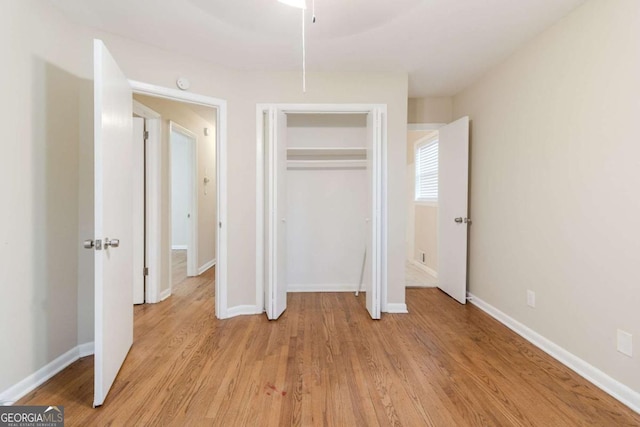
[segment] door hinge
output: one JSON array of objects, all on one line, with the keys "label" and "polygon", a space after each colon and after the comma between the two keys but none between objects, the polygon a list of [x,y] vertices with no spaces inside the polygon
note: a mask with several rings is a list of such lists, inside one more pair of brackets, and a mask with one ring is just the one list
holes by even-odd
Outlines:
[{"label": "door hinge", "polygon": [[143,270],[143,274],[144,276],[148,276],[149,275],[149,271],[148,267],[145,267]]},{"label": "door hinge", "polygon": [[144,131],[144,132],[143,136],[144,140],[148,140],[149,138],[149,131]]}]

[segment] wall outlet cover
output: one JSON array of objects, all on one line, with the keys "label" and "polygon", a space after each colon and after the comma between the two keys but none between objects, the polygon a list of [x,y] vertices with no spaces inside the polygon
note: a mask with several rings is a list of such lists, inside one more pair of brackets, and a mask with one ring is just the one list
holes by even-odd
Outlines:
[{"label": "wall outlet cover", "polygon": [[527,290],[527,305],[533,308],[535,308],[535,292],[531,290]]},{"label": "wall outlet cover", "polygon": [[621,353],[627,356],[632,357],[632,334],[618,329],[617,332],[617,350]]}]

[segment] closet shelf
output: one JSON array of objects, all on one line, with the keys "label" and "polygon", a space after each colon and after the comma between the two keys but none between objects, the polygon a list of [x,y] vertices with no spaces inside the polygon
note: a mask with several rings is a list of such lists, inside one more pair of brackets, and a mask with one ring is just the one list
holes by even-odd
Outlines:
[{"label": "closet shelf", "polygon": [[287,160],[287,169],[326,169],[330,170],[341,169],[366,169],[367,165],[366,160]]},{"label": "closet shelf", "polygon": [[366,160],[366,148],[358,147],[311,147],[307,148],[287,148],[287,160],[314,161],[345,161]]}]

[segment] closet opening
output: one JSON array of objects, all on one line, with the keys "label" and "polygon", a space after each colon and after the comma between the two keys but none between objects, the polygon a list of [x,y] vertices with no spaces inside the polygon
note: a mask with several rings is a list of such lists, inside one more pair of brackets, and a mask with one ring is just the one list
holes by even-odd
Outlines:
[{"label": "closet opening", "polygon": [[287,282],[287,292],[356,292],[362,288],[365,279],[368,226],[368,184],[366,142],[367,118],[365,113],[348,114],[288,114],[287,119]]},{"label": "closet opening", "polygon": [[258,107],[258,167],[259,190],[258,235],[264,237],[258,244],[258,285],[268,318],[276,320],[286,308],[287,292],[343,292],[364,293],[367,309],[374,319],[380,318],[383,283],[382,271],[384,214],[383,209],[383,149],[385,108],[381,106],[332,106],[291,106],[272,105]]}]

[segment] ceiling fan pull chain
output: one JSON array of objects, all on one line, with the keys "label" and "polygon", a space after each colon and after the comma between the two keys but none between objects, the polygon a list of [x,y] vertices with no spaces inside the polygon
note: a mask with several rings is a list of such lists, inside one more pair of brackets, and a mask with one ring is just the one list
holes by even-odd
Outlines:
[{"label": "ceiling fan pull chain", "polygon": [[312,0],[312,23],[316,23],[315,5],[315,0]]},{"label": "ceiling fan pull chain", "polygon": [[302,9],[302,68],[303,74],[302,78],[303,82],[303,92],[306,92],[306,57],[305,34],[305,9]]}]

